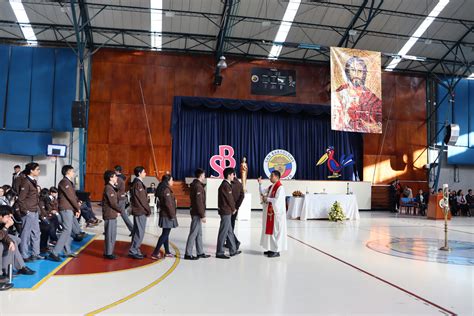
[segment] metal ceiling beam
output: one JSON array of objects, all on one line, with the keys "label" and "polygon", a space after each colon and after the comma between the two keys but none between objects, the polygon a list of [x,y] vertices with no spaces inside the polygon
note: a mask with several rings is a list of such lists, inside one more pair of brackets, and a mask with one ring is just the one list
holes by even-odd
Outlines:
[{"label": "metal ceiling beam", "polygon": [[362,30],[360,30],[360,34],[358,34],[356,39],[352,41],[352,48],[356,48],[355,47],[359,41],[363,38],[367,31],[367,29],[370,24],[376,16],[380,13],[380,9],[384,2],[384,0],[380,0],[380,1],[377,6],[377,7],[374,8],[374,3],[375,5],[376,0],[372,0],[371,6],[366,20],[364,24],[362,25],[357,27],[358,31],[360,26],[361,28],[362,26]]},{"label": "metal ceiling beam", "polygon": [[93,33],[92,31],[91,20],[89,16],[89,13],[87,3],[83,0],[78,0],[79,10],[80,10],[81,24],[81,29],[83,29],[85,36],[86,41],[86,45],[90,50],[94,49]]},{"label": "metal ceiling beam", "polygon": [[[142,7],[130,5],[126,5],[97,3],[85,2],[91,8],[101,8],[104,6],[111,10],[138,12],[149,12],[149,7]],[[302,5],[308,6],[327,7],[339,9],[344,9],[353,11],[357,11],[360,5],[339,3],[333,2],[326,0],[327,1],[303,2]],[[397,10],[380,9],[380,14],[388,16],[395,16],[411,18],[421,20],[427,17],[425,16],[427,15],[410,12],[396,11]],[[439,16],[435,19],[442,22],[466,25],[470,25],[474,24],[474,20],[460,19]],[[218,13],[201,12],[197,11],[174,10],[166,9],[166,11],[170,11],[176,13],[181,12],[185,12],[219,18],[222,16]],[[38,0],[22,0],[23,3],[38,5]],[[41,2],[41,5],[50,5],[54,6],[59,4],[53,1]]]},{"label": "metal ceiling beam", "polygon": [[229,25],[230,17],[232,13],[233,4],[234,4],[233,0],[225,0],[221,20],[219,32],[215,50],[216,60],[218,60],[223,54],[224,46],[226,39],[227,34],[229,30]]},{"label": "metal ceiling beam", "polygon": [[[149,13],[150,9],[146,7],[128,6],[109,4],[101,4],[86,2],[90,10],[92,8],[99,10],[110,9],[110,10],[140,12]],[[340,26],[317,23],[309,23],[294,21],[293,26],[312,29],[322,29],[335,31],[339,34],[344,34],[347,28]],[[222,17],[221,13],[214,13],[194,11],[166,9],[167,12],[171,12],[176,15],[191,16],[195,16],[205,18],[211,21],[214,19],[219,21]],[[233,26],[243,21],[260,23],[266,21],[277,24],[281,24],[281,19],[275,19],[255,17],[243,16],[232,14],[231,17],[236,22]],[[320,2],[314,3],[304,2],[303,5],[316,6],[323,6],[344,9],[354,11],[359,10],[359,5],[354,5],[326,2]],[[409,39],[411,35],[409,34],[404,35],[395,33],[366,30],[364,35],[397,39]],[[419,20],[426,18],[426,15],[388,10],[379,8],[376,14],[383,14],[393,16],[402,16],[415,18]],[[461,24],[464,26],[468,25],[470,26],[474,25],[474,21],[437,17],[436,21],[441,21]],[[435,42],[451,45],[456,41],[435,38],[421,37],[420,40],[423,41],[429,39]],[[46,2],[41,5],[58,5],[54,2]],[[36,2],[23,0],[24,3],[39,4]],[[468,43],[473,45],[474,43]]]},{"label": "metal ceiling beam", "polygon": [[347,47],[350,36],[350,31],[351,31],[361,15],[367,5],[368,1],[369,0],[364,0],[353,17],[350,23],[346,29],[344,33],[337,46],[342,48],[342,46]]},{"label": "metal ceiling beam", "polygon": [[[109,34],[109,39],[104,42],[97,42],[98,47],[124,48],[125,49],[150,49],[149,44],[145,41],[143,45],[137,44],[130,45],[123,41],[117,43],[115,40],[120,34],[122,39],[129,37],[141,41],[140,37],[149,37],[154,33],[144,30],[94,27],[93,31],[104,36]],[[212,35],[183,33],[175,32],[162,32],[162,37],[168,40],[185,38],[186,42],[186,47],[182,50],[162,48],[166,51],[195,52],[187,48],[201,43],[195,47],[197,52],[201,51],[203,47],[208,54],[210,52],[215,54],[215,46],[208,44],[216,41],[216,37]],[[74,40],[75,30],[73,26],[69,25],[54,25],[37,23],[33,23],[32,26],[36,31],[53,32],[61,35],[60,42],[39,40],[39,45],[50,45],[54,46],[61,45],[76,45]],[[273,40],[241,38],[237,37],[226,37],[227,42],[232,44],[230,50],[235,49],[243,45],[249,44],[249,53],[251,45],[256,45],[262,48],[273,46]],[[311,58],[313,54],[306,54],[305,59],[291,58],[279,58],[282,60],[305,62],[312,62]],[[457,60],[450,60],[446,59],[442,61],[441,65],[447,66],[455,64],[459,67],[465,64]],[[18,28],[18,23],[9,21],[0,21],[0,27],[7,28],[7,27]],[[429,65],[438,62],[438,59],[428,58],[423,62],[417,62],[417,64],[425,63],[425,65]],[[26,44],[25,40],[12,38],[7,39],[3,38],[4,41]],[[328,48],[321,45],[319,51],[312,49],[311,50],[319,53],[313,56],[319,56],[321,52],[324,53]],[[283,47],[289,47],[294,48],[299,46],[299,43],[283,43]],[[248,53],[242,56],[250,58],[256,56]],[[226,51],[226,55],[239,55],[236,53],[230,53],[230,51]],[[260,58],[267,57],[262,55],[256,55]],[[330,60],[326,56],[325,61]],[[306,49],[305,46],[300,49]],[[65,33],[65,37],[61,32]],[[427,73],[427,71],[422,72]]]},{"label": "metal ceiling beam", "polygon": [[450,55],[453,51],[454,50],[460,46],[465,38],[474,31],[474,27],[472,27],[466,31],[456,42],[452,47],[448,49],[448,50],[439,60],[429,71],[430,73],[432,72]]}]

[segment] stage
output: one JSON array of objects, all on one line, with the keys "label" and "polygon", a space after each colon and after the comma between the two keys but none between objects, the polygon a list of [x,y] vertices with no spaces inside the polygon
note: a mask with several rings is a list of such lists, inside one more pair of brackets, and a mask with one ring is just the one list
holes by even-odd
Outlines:
[{"label": "stage", "polygon": [[[310,194],[317,193],[338,194],[346,194],[347,190],[347,185],[349,185],[349,191],[355,195],[360,210],[371,210],[371,183],[360,181],[356,182],[352,181],[320,181],[298,180],[282,180],[285,190],[287,196],[292,196],[292,192],[299,190],[304,194],[308,191]],[[206,204],[208,209],[217,209],[217,195],[218,189],[223,179],[209,178],[206,181]],[[251,179],[247,181],[247,191],[252,195],[251,208],[254,209],[261,210],[260,197],[258,187],[258,183],[256,179]],[[265,179],[262,186],[267,187],[271,184],[269,180]],[[192,178],[186,178],[186,183],[188,184],[192,182]]]}]

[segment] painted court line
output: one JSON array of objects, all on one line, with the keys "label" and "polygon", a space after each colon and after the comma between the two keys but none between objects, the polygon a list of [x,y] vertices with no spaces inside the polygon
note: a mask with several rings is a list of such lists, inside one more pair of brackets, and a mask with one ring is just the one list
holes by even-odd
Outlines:
[{"label": "painted court line", "polygon": [[[67,258],[63,261],[56,267],[39,281],[31,287],[29,288],[27,287],[13,288],[12,291],[32,291],[36,290],[48,280],[58,271],[73,259],[74,258]],[[75,252],[79,254],[83,249],[84,249],[93,241],[96,239],[97,235],[92,235],[92,236],[89,241],[88,241],[83,245]],[[47,260],[49,259],[45,259],[43,260]]]},{"label": "painted court line", "polygon": [[180,261],[180,253],[178,248],[174,244],[170,242],[170,246],[171,245],[175,251],[176,256],[175,260],[173,264],[162,276],[146,286],[121,299],[118,300],[105,306],[90,312],[85,315],[89,316],[93,316],[117,306],[125,302],[134,298],[152,288],[160,283],[174,271],[178,265]]},{"label": "painted court line", "polygon": [[427,304],[436,308],[441,312],[448,315],[457,315],[456,313],[449,310],[420,296],[401,287],[384,279],[373,274],[363,269],[352,264],[326,252],[313,246],[302,241],[292,236],[288,235],[288,237],[306,246],[311,248],[344,264],[359,271],[376,279],[401,291]]}]

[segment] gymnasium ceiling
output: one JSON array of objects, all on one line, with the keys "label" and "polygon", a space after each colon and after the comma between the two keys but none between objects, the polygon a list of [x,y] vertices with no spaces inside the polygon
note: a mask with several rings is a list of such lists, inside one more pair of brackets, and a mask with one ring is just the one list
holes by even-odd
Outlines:
[{"label": "gymnasium ceiling", "polygon": [[[78,32],[84,34],[84,40],[92,51],[105,47],[136,49],[152,49],[152,38],[160,37],[161,50],[232,56],[236,55],[251,58],[267,58],[289,2],[280,0],[162,0],[161,9],[152,10],[160,21],[161,31],[151,32],[150,0],[73,0],[74,6],[68,1],[44,1],[23,0],[22,3],[37,39],[32,45],[66,45],[76,47],[76,28],[73,22],[75,12]],[[397,58],[400,50],[439,2],[445,0],[302,0],[285,41],[276,44],[283,46],[278,59],[303,62],[327,62],[329,58],[328,47],[341,46],[383,52],[383,67],[387,66],[393,58]],[[441,12],[408,52],[410,59],[402,58],[395,71],[454,74],[467,77],[474,72],[474,0],[450,0]],[[0,0],[0,42],[27,44],[9,0]]]}]

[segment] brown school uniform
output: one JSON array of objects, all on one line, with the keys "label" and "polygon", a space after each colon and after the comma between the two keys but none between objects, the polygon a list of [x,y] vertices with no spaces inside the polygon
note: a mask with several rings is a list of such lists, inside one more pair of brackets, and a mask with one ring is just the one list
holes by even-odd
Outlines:
[{"label": "brown school uniform", "polygon": [[76,213],[80,211],[79,200],[76,194],[74,185],[66,176],[58,183],[58,207],[59,211],[71,210]]},{"label": "brown school uniform", "polygon": [[143,182],[136,177],[130,188],[131,195],[131,199],[132,215],[137,216],[144,215],[148,216],[152,213],[148,202],[148,197],[147,193],[146,188]]},{"label": "brown school uniform", "polygon": [[206,204],[206,190],[205,192],[204,186],[202,182],[196,179],[195,179],[191,185],[190,196],[191,204],[191,208],[190,212],[191,216],[199,216],[200,218],[204,218],[205,216]]},{"label": "brown school uniform", "polygon": [[238,180],[237,179],[232,182],[232,189],[233,195],[235,202],[235,208],[237,211],[240,207],[244,199],[245,195],[242,183]]},{"label": "brown school uniform", "polygon": [[119,199],[118,190],[110,184],[106,184],[104,188],[102,201],[102,205],[103,219],[106,220],[116,219],[121,212],[120,208],[118,204]]},{"label": "brown school uniform", "polygon": [[117,192],[119,200],[122,200],[126,199],[125,190],[126,192],[125,182],[123,178],[122,177],[123,175],[121,174],[119,175],[117,175],[117,185],[116,187],[118,192]]},{"label": "brown school uniform", "polygon": [[160,202],[160,215],[161,217],[165,217],[171,219],[176,218],[176,200],[174,195],[173,192],[170,187],[165,187],[161,192],[158,197]]},{"label": "brown school uniform", "polygon": [[31,179],[30,177],[26,176],[21,180],[20,189],[19,187],[18,205],[21,215],[25,216],[28,211],[33,212],[39,212],[39,193],[38,195],[36,180]]},{"label": "brown school uniform", "polygon": [[235,202],[232,191],[232,187],[230,183],[226,180],[223,180],[218,190],[218,211],[219,215],[232,215],[232,214],[235,210]]}]

